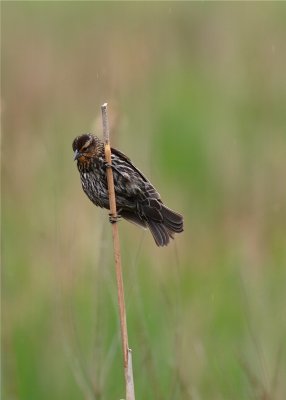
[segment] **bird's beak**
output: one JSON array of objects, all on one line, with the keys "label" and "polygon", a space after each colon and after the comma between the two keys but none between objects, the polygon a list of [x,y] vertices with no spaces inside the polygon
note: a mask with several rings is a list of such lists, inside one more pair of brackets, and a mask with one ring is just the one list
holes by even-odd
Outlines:
[{"label": "bird's beak", "polygon": [[81,155],[81,153],[77,150],[75,150],[74,155],[74,161],[78,159]]}]

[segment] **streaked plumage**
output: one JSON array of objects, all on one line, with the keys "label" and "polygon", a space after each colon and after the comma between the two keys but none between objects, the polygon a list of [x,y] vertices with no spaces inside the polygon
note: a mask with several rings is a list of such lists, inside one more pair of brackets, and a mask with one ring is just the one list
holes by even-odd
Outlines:
[{"label": "streaked plumage", "polygon": [[[166,246],[175,233],[179,233],[183,231],[183,218],[180,214],[173,211],[163,204],[159,194],[152,184],[148,180],[132,163],[130,159],[118,150],[111,148],[112,156],[112,166],[116,198],[117,210],[118,214],[123,218],[144,228],[149,228],[158,246]],[[98,137],[90,134],[85,134],[75,138],[73,142],[74,159],[77,160],[77,165],[80,175],[83,190],[92,202],[97,206],[109,209],[109,204],[106,171],[107,166],[105,161],[104,144]]]}]

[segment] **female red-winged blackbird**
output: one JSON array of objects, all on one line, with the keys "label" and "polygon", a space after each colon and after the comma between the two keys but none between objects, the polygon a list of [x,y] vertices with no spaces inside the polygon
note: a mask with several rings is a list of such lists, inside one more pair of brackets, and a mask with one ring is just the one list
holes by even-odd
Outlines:
[{"label": "female red-winged blackbird", "polygon": [[[174,233],[178,233],[183,231],[183,217],[179,214],[166,207],[162,202],[159,194],[153,186],[148,180],[132,163],[130,159],[118,150],[111,148],[112,166],[116,199],[117,211],[119,216],[144,228],[149,228],[158,246],[167,246]],[[91,134],[85,134],[75,138],[73,142],[74,159],[77,160],[77,165],[80,175],[83,190],[92,202],[97,206],[109,209],[109,202],[106,172],[108,165],[105,160],[104,143],[97,137]]]}]

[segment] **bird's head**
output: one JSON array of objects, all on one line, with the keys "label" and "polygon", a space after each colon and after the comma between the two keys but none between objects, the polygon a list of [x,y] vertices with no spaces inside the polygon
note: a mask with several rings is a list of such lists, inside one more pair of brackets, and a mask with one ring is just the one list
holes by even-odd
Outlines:
[{"label": "bird's head", "polygon": [[74,160],[78,160],[78,162],[83,162],[81,163],[89,162],[91,159],[99,157],[102,154],[103,150],[103,142],[97,137],[91,134],[83,134],[83,135],[76,137],[73,142],[72,146],[74,153]]}]

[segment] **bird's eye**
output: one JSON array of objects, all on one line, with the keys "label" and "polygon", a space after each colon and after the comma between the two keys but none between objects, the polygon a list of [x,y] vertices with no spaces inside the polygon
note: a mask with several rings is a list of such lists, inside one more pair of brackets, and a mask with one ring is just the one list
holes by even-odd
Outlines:
[{"label": "bird's eye", "polygon": [[82,146],[81,151],[86,151],[89,147],[91,143],[91,141],[89,140]]},{"label": "bird's eye", "polygon": [[83,146],[81,150],[82,151],[86,151],[88,147],[89,146]]}]

